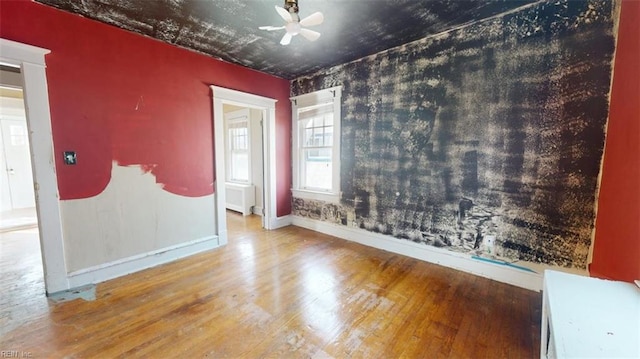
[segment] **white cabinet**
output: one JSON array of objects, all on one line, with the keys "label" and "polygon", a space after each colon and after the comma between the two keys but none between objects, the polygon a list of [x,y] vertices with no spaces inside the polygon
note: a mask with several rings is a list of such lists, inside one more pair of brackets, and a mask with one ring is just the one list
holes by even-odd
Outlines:
[{"label": "white cabinet", "polygon": [[545,270],[544,279],[541,337],[541,358],[640,358],[640,289],[633,284],[579,276],[550,270]]}]

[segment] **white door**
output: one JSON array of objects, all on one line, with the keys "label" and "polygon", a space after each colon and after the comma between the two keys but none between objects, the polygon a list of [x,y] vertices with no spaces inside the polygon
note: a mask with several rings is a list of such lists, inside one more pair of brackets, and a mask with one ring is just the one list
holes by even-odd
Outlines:
[{"label": "white door", "polygon": [[0,211],[8,211],[12,210],[11,196],[9,184],[8,174],[6,170],[7,166],[6,165],[4,149],[4,142],[0,132]]},{"label": "white door", "polygon": [[9,198],[7,202],[5,191],[1,192],[2,196],[3,208],[5,203],[10,201],[12,209],[35,207],[35,198],[33,184],[33,180],[26,119],[22,120],[12,119],[0,119],[2,136],[3,166],[0,170],[4,172],[2,176],[7,182],[9,193]]}]

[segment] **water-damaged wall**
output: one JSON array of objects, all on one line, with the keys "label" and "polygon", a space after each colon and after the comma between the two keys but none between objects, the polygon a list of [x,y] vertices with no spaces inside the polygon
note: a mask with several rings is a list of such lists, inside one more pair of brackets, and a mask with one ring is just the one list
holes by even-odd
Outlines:
[{"label": "water-damaged wall", "polygon": [[497,254],[511,258],[570,267],[585,268],[593,226],[595,194],[604,144],[613,51],[613,4],[608,1],[556,1],[541,3],[402,46],[292,82],[292,96],[338,85],[343,85],[342,111],[341,200],[338,205],[294,197],[293,214],[365,229],[424,244],[471,252],[478,249],[486,235],[495,236]]}]

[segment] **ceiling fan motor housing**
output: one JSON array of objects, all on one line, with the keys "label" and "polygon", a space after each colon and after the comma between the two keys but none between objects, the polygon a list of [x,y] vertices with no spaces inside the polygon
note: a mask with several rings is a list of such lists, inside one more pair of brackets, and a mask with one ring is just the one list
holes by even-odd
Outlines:
[{"label": "ceiling fan motor housing", "polygon": [[284,9],[293,14],[293,13],[297,14],[299,10],[298,3],[298,1],[296,0],[285,0]]}]

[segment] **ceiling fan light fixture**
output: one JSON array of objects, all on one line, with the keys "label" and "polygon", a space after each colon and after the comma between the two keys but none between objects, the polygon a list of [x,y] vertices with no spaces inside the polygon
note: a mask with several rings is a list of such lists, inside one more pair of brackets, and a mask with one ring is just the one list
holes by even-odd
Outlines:
[{"label": "ceiling fan light fixture", "polygon": [[272,26],[260,26],[259,30],[272,31],[284,29],[287,31],[280,41],[281,46],[290,44],[292,37],[302,33],[302,36],[309,41],[315,41],[320,37],[320,33],[305,28],[307,27],[319,25],[323,22],[324,18],[321,12],[316,12],[308,16],[301,20],[298,14],[299,9],[298,4],[298,0],[285,0],[284,7],[275,6],[276,11],[285,22],[285,25],[280,27]]},{"label": "ceiling fan light fixture", "polygon": [[301,30],[301,26],[300,23],[296,22],[290,22],[285,25],[286,32],[294,36],[299,34]]}]

